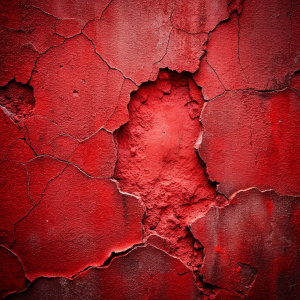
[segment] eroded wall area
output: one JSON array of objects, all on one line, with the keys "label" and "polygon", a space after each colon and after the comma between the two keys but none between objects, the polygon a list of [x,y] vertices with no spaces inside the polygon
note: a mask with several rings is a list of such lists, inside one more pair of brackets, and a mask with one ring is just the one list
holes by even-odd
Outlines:
[{"label": "eroded wall area", "polygon": [[61,0],[54,1],[11,0],[0,3],[0,138],[1,142],[0,153],[0,297],[8,299],[233,299],[298,299],[300,269],[299,252],[300,120],[299,56],[300,52],[300,4],[296,1],[225,0],[211,1],[102,0],[94,2]]},{"label": "eroded wall area", "polygon": [[141,198],[146,208],[146,215],[143,221],[146,235],[155,234],[167,239],[170,245],[170,253],[181,259],[185,264],[196,270],[201,266],[203,254],[202,248],[191,234],[188,227],[192,222],[206,213],[210,206],[221,205],[227,203],[227,199],[217,194],[214,186],[207,178],[204,165],[198,157],[194,149],[194,144],[198,137],[200,129],[199,116],[204,103],[200,89],[194,82],[191,74],[172,72],[163,69],[158,75],[158,79],[154,82],[143,84],[138,91],[133,93],[129,105],[129,122],[123,126],[116,135],[118,150],[118,159],[115,171],[115,178],[118,182],[121,190],[135,195]]}]

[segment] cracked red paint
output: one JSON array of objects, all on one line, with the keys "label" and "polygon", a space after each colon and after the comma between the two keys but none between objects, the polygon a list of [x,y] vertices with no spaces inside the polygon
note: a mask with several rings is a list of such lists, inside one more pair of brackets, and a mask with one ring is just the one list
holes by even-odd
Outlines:
[{"label": "cracked red paint", "polygon": [[30,160],[36,157],[36,155],[33,150],[26,142],[23,138],[21,139],[17,139],[11,143],[11,144],[6,156],[6,159],[9,160],[19,163],[25,164]]},{"label": "cracked red paint", "polygon": [[296,252],[299,242],[299,176],[300,172],[299,139],[299,113],[300,1],[221,0],[215,1],[165,0],[104,0],[98,1],[72,0],[9,0],[0,2],[0,106],[0,187],[1,195],[0,236],[1,268],[0,296],[16,299],[60,299],[64,298],[145,299],[298,299],[299,268]]},{"label": "cracked red paint", "polygon": [[[179,28],[179,29],[192,34],[199,33],[207,33],[214,29],[220,22],[228,18],[229,15],[227,7],[228,1],[226,0],[221,0],[216,2],[212,2],[207,0],[194,3],[190,0],[188,1],[180,0],[176,2],[174,12],[172,15],[172,22],[175,28]],[[186,16],[190,16],[188,18],[184,18],[181,16]]]},{"label": "cracked red paint", "polygon": [[36,158],[29,161],[26,166],[28,171],[29,181],[29,192],[32,199],[35,204],[39,203],[46,188],[49,182],[53,180],[62,173],[66,166],[66,163],[58,160],[54,158],[47,156],[37,156]]},{"label": "cracked red paint", "polygon": [[75,19],[57,19],[56,23],[55,24],[55,29],[57,34],[62,36],[66,38],[69,38],[81,33],[82,28],[84,27],[85,23],[83,20]]},{"label": "cracked red paint", "polygon": [[113,176],[114,168],[116,161],[117,157],[116,148],[114,143],[112,134],[109,133],[104,130],[101,130],[88,139],[81,142],[79,144],[70,157],[68,161],[76,165],[89,175],[95,177],[103,177],[110,178]]},{"label": "cracked red paint", "polygon": [[207,61],[207,57],[205,56],[204,56],[197,71],[193,76],[193,77],[195,81],[199,87],[202,87],[203,98],[207,101],[212,99],[224,93],[225,92],[225,88],[218,77],[218,76],[215,71],[209,64]]},{"label": "cracked red paint", "polygon": [[26,280],[24,271],[21,263],[15,255],[8,249],[0,245],[0,262],[1,266],[0,277],[0,296],[2,300],[7,294],[14,292],[18,292],[22,290],[26,287]]},{"label": "cracked red paint", "polygon": [[35,113],[54,121],[61,128],[62,132],[80,140],[89,137],[103,126],[113,113],[118,102],[120,91],[124,80],[120,72],[110,69],[107,65],[95,52],[92,44],[86,37],[80,35],[65,41],[62,46],[51,49],[41,56],[37,63],[31,82],[36,100]]},{"label": "cracked red paint", "polygon": [[0,176],[1,204],[0,240],[0,244],[8,247],[14,240],[14,224],[22,218],[33,207],[33,203],[29,196],[28,191],[28,179],[27,172],[25,166],[11,161],[6,160],[0,163]]},{"label": "cracked red paint", "polygon": [[299,212],[300,198],[296,197],[280,196],[273,191],[261,192],[255,188],[245,191],[241,191],[232,198],[230,204],[223,208],[211,208],[207,214],[192,224],[191,230],[195,237],[203,245],[205,254],[202,271],[204,281],[223,288],[243,292],[248,294],[249,299],[295,299],[294,295],[299,294],[298,283],[300,279],[299,275],[300,261],[298,256],[299,238],[298,233],[300,224],[294,224],[293,220]]},{"label": "cracked red paint", "polygon": [[35,7],[47,14],[52,15],[59,19],[68,19],[81,20],[85,23],[95,18],[99,18],[111,1],[109,0],[97,1],[87,4],[85,0],[77,0],[74,4],[74,0],[63,0],[57,1],[47,0],[43,1],[35,0],[27,0],[26,5],[30,7],[31,6]]},{"label": "cracked red paint", "polygon": [[[208,73],[208,75],[212,74],[212,79],[216,75],[223,87],[227,90],[243,89],[248,88],[248,79],[241,65],[239,55],[239,17],[237,13],[233,13],[230,17],[228,21],[224,22],[217,27],[216,30],[211,33],[207,45],[207,63],[212,69],[214,73]],[[217,90],[220,83],[216,82],[216,86],[213,86],[213,91]],[[208,94],[208,98],[212,98],[216,95],[210,96]],[[206,77],[206,80],[209,81],[210,77]],[[228,70],[230,71],[228,76]]]},{"label": "cracked red paint", "polygon": [[0,86],[3,86],[13,79],[25,85],[29,80],[37,58],[38,57],[38,53],[34,48],[32,44],[28,42],[27,38],[24,32],[19,30],[12,29],[10,28],[0,27],[1,46],[0,51],[0,63],[1,67],[0,76]]},{"label": "cracked red paint", "polygon": [[105,129],[111,132],[113,132],[124,124],[128,121],[128,111],[127,107],[130,100],[130,93],[133,91],[137,90],[138,87],[131,81],[127,79],[125,79],[121,89],[117,105],[116,106],[114,111],[110,117],[107,121],[104,126]]},{"label": "cracked red paint", "polygon": [[[90,22],[84,29],[83,32],[95,45],[96,50],[105,61],[113,68],[120,70],[125,77],[129,78],[139,85],[143,82],[148,81],[154,63],[158,61],[164,56],[168,41],[171,28],[170,17],[173,7],[173,2],[169,1],[161,2],[157,0],[129,1],[131,0],[118,0],[112,2],[103,14],[101,19]],[[126,22],[117,22],[118,17],[125,18],[122,16],[126,16]],[[153,31],[159,32],[159,35],[152,35]]]},{"label": "cracked red paint", "polygon": [[63,43],[64,38],[56,34],[55,29],[56,18],[45,13],[40,10],[33,7],[26,8],[26,13],[22,19],[21,28],[24,32],[29,42],[31,42],[39,53],[43,53],[53,46],[57,46]]},{"label": "cracked red paint", "polygon": [[300,195],[300,155],[295,149],[300,148],[300,117],[299,94],[288,89],[277,92],[262,93],[250,90],[240,91],[230,91],[225,93],[216,100],[206,103],[201,116],[203,131],[200,139],[199,154],[206,163],[210,180],[220,182],[217,190],[230,197],[233,193],[246,188],[254,186],[264,189],[273,189],[283,195]]},{"label": "cracked red paint", "polygon": [[22,138],[22,134],[20,133],[19,129],[16,124],[12,122],[12,121],[7,115],[7,111],[5,111],[2,106],[0,110],[0,131],[1,137],[0,158],[0,162],[1,162],[5,159],[12,142],[19,138]]},{"label": "cracked red paint", "polygon": [[[28,279],[32,280],[40,276],[70,276],[90,265],[101,266],[113,251],[120,252],[142,241],[142,231],[141,220],[143,213],[143,209],[135,197],[124,195],[119,192],[115,183],[107,179],[96,179],[88,177],[81,172],[73,165],[69,165],[53,179],[53,174],[43,193],[42,198],[26,217],[16,224],[15,232],[16,238],[11,248],[18,256],[22,262]],[[46,170],[51,167],[51,161],[48,161]]]},{"label": "cracked red paint", "polygon": [[64,135],[58,125],[46,118],[35,115],[30,118],[24,122],[20,123],[21,128],[24,133],[24,138],[28,144],[37,155],[49,155],[62,160],[67,160],[76,148],[78,145],[79,141],[72,137],[68,135]]},{"label": "cracked red paint", "polygon": [[101,268],[91,268],[84,272],[78,275],[72,280],[64,278],[54,278],[52,279],[40,278],[33,282],[31,286],[23,293],[7,298],[10,299],[28,299],[28,297],[48,300],[62,297],[64,299],[95,299],[99,298],[106,299],[191,299],[199,299],[199,291],[194,283],[192,272],[178,260],[155,248],[149,245],[145,247],[138,247],[134,249],[125,256],[116,258],[109,267]]}]

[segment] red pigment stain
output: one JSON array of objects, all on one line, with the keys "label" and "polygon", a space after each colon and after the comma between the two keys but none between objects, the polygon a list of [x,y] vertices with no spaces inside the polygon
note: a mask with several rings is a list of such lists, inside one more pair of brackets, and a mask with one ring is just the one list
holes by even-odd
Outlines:
[{"label": "red pigment stain", "polygon": [[220,246],[218,244],[215,248],[215,252],[218,253],[222,253],[223,252]]},{"label": "red pigment stain", "polygon": [[273,210],[273,204],[271,200],[268,200],[266,203],[267,210],[268,214],[268,216],[270,216]]}]

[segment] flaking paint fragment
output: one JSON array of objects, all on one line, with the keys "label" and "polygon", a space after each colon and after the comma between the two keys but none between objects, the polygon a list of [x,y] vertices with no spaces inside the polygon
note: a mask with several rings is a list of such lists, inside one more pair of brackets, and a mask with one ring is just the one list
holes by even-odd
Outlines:
[{"label": "flaking paint fragment", "polygon": [[66,299],[70,298],[75,299],[95,299],[99,298],[108,299],[179,299],[199,299],[200,293],[195,284],[193,278],[191,271],[184,266],[182,262],[175,258],[170,256],[154,247],[149,245],[144,247],[137,247],[124,256],[115,258],[108,267],[100,268],[91,268],[86,271],[81,273],[72,280],[60,277],[56,278],[38,278],[31,284],[25,292],[8,297],[8,299]]},{"label": "flaking paint fragment", "polygon": [[[62,171],[53,169],[61,174],[53,173],[52,177],[45,178],[44,183],[50,181],[44,190],[36,184],[38,195],[43,195],[39,201],[26,217],[16,224],[15,232],[16,238],[11,248],[18,256],[22,262],[27,276],[31,281],[40,276],[70,276],[90,265],[99,266],[103,264],[112,251],[121,251],[142,241],[142,228],[141,219],[144,211],[136,198],[132,196],[122,195],[118,190],[115,183],[107,179],[97,179],[89,177],[70,164]],[[53,162],[49,158],[45,167],[45,171],[52,167]],[[52,181],[53,175],[58,175]],[[57,164],[59,168],[64,167]]]},{"label": "flaking paint fragment", "polygon": [[199,146],[199,155],[205,161],[210,180],[219,182],[217,189],[228,197],[239,190],[254,186],[258,187],[263,190],[272,189],[283,195],[300,195],[300,157],[298,152],[293,150],[299,148],[299,138],[300,117],[299,94],[289,89],[280,91],[268,92],[258,92],[251,90],[229,91],[212,101],[206,103],[201,115],[201,121],[203,128],[201,132],[201,142]]},{"label": "flaking paint fragment", "polygon": [[92,43],[83,35],[79,35],[67,40],[63,45],[51,49],[46,53],[42,55],[38,61],[30,83],[33,87],[36,100],[36,104],[35,113],[50,120],[53,120],[61,128],[62,132],[80,140],[87,138],[99,130],[114,111],[117,105],[122,84],[124,79],[121,73],[115,70],[110,69],[107,65],[94,51]]},{"label": "flaking paint fragment", "polygon": [[230,290],[242,292],[251,299],[283,298],[292,299],[299,293],[298,287],[300,262],[298,257],[299,235],[299,222],[295,221],[299,215],[299,197],[280,196],[273,191],[262,192],[255,188],[238,192],[231,200],[229,205],[222,208],[212,207],[204,217],[200,218],[192,224],[191,231],[204,247],[203,280],[211,284]]}]

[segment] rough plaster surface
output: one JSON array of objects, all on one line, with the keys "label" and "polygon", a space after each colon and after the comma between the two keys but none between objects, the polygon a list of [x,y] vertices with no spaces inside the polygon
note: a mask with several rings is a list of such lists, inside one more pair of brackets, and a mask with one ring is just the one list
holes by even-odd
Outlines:
[{"label": "rough plaster surface", "polygon": [[300,292],[299,234],[300,138],[300,2],[293,0],[204,0],[196,1],[100,0],[87,2],[82,0],[9,0],[0,2],[0,141],[0,188],[1,192],[0,237],[0,298],[12,299],[298,299]]}]

